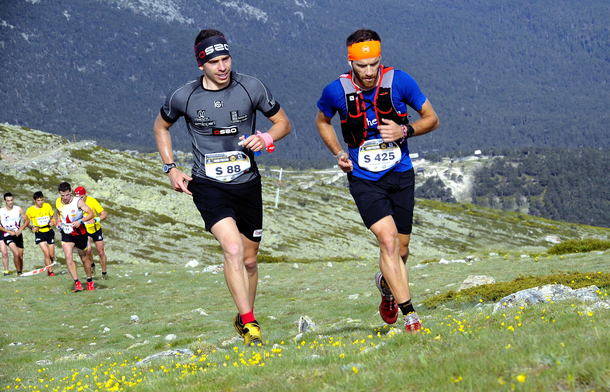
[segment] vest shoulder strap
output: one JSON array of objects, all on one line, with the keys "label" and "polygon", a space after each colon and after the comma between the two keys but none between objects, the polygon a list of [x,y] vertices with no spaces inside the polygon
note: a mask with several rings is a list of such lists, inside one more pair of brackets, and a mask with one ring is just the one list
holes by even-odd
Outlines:
[{"label": "vest shoulder strap", "polygon": [[[385,88],[391,88],[393,82],[394,72],[394,67],[383,67],[382,69],[381,76],[382,80],[381,81],[380,87]],[[339,78],[345,94],[351,94],[357,92],[353,84],[352,77],[351,73],[340,74]]]}]

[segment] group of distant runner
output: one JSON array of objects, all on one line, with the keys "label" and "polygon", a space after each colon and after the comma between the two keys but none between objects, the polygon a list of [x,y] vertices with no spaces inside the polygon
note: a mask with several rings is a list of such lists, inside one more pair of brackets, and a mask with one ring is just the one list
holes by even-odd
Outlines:
[{"label": "group of distant runner", "polygon": [[83,291],[83,286],[78,276],[73,254],[75,247],[83,264],[86,277],[86,290],[96,290],[93,278],[94,268],[92,247],[95,247],[99,256],[103,279],[107,279],[107,259],[101,221],[107,218],[107,213],[96,199],[88,195],[86,189],[80,186],[72,190],[70,183],[61,182],[58,187],[59,196],[55,203],[55,209],[46,201],[42,192],[38,191],[33,194],[33,205],[26,210],[16,205],[13,194],[9,192],[3,194],[4,205],[0,210],[0,249],[2,254],[3,276],[9,275],[9,249],[12,254],[17,276],[22,275],[24,264],[24,230],[29,229],[34,233],[34,243],[40,247],[46,272],[49,277],[55,276],[54,270],[55,260],[55,228],[59,229],[61,236],[61,244],[68,270],[74,281],[74,292]]},{"label": "group of distant runner", "polygon": [[[199,31],[194,44],[194,53],[201,75],[169,93],[154,123],[153,129],[165,172],[174,190],[191,195],[208,231],[219,241],[223,252],[225,279],[238,312],[234,320],[234,327],[247,345],[263,344],[261,328],[253,313],[258,281],[257,255],[263,231],[263,215],[260,174],[254,158],[264,150],[275,151],[275,143],[291,132],[291,121],[264,83],[255,77],[234,71],[229,44],[224,34],[217,30],[207,29]],[[364,223],[376,237],[379,245],[379,271],[373,279],[382,296],[378,311],[385,323],[392,324],[397,321],[399,308],[403,314],[405,331],[415,332],[421,329],[421,323],[411,301],[406,263],[408,257],[414,205],[414,170],[409,156],[408,139],[427,133],[439,127],[439,120],[434,109],[413,78],[405,72],[381,64],[381,39],[375,31],[363,29],[354,32],[346,39],[348,71],[324,88],[317,105],[319,110],[315,121],[320,137],[337,160],[338,167],[348,175],[349,187]],[[180,170],[174,160],[170,129],[182,116],[185,120],[193,150],[194,162],[190,177]],[[260,112],[273,123],[267,133],[256,130],[256,112]],[[343,140],[349,149],[343,150],[330,120],[339,112]],[[407,110],[410,106],[421,117],[410,124]],[[342,222],[328,222],[340,230]],[[259,61],[271,60],[261,52]]]}]

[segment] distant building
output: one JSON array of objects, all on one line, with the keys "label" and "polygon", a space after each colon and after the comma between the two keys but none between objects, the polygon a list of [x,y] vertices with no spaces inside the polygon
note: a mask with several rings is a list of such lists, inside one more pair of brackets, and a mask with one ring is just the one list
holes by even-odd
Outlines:
[{"label": "distant building", "polygon": [[423,167],[418,167],[416,171],[416,174],[423,174],[425,170],[424,169]]},{"label": "distant building", "polygon": [[410,153],[409,156],[411,159],[417,159],[419,158],[419,154],[417,153]]},{"label": "distant building", "polygon": [[477,156],[482,155],[482,151],[479,149],[478,149],[474,151],[474,155]]}]

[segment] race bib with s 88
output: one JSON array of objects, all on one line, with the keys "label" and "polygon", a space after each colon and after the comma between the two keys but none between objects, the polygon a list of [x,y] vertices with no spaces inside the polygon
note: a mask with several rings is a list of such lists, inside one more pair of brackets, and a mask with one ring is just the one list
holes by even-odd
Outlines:
[{"label": "race bib with s 88", "polygon": [[230,182],[250,169],[251,165],[249,157],[244,153],[240,151],[229,151],[227,152],[205,154],[205,174],[209,177],[222,182]]}]

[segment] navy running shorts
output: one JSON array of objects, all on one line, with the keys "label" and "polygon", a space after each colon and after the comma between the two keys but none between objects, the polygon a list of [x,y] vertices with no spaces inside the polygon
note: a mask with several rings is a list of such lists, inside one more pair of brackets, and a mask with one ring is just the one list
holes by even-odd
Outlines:
[{"label": "navy running shorts", "polygon": [[358,208],[359,212],[366,227],[370,229],[372,225],[381,219],[387,216],[392,216],[395,222],[399,234],[411,234],[412,230],[413,214],[415,200],[414,197],[414,170],[411,169],[405,172],[389,172],[377,181],[368,180],[356,177],[350,173],[348,177],[350,192]]},{"label": "navy running shorts", "polygon": [[100,228],[100,229],[93,233],[87,233],[88,237],[93,238],[91,239],[95,242],[103,241],[104,240],[102,230],[102,228]]},{"label": "navy running shorts", "polygon": [[239,232],[252,241],[261,242],[263,214],[261,178],[257,177],[250,182],[239,184],[221,183],[203,178],[195,177],[188,183],[188,189],[193,195],[193,200],[205,223],[205,228],[208,232],[220,220],[231,216],[236,222]]},{"label": "navy running shorts", "polygon": [[46,232],[35,232],[35,244],[37,245],[43,242],[45,242],[48,244],[53,245],[55,242],[55,233],[52,229]]},{"label": "navy running shorts", "polygon": [[23,235],[21,234],[17,236],[15,236],[11,235],[3,237],[3,240],[7,246],[13,243],[19,248],[23,249],[24,248]]},{"label": "navy running shorts", "polygon": [[88,245],[88,238],[87,234],[72,235],[66,234],[62,232],[61,238],[63,243],[64,242],[70,242],[74,243],[76,248],[83,250],[87,249]]}]

